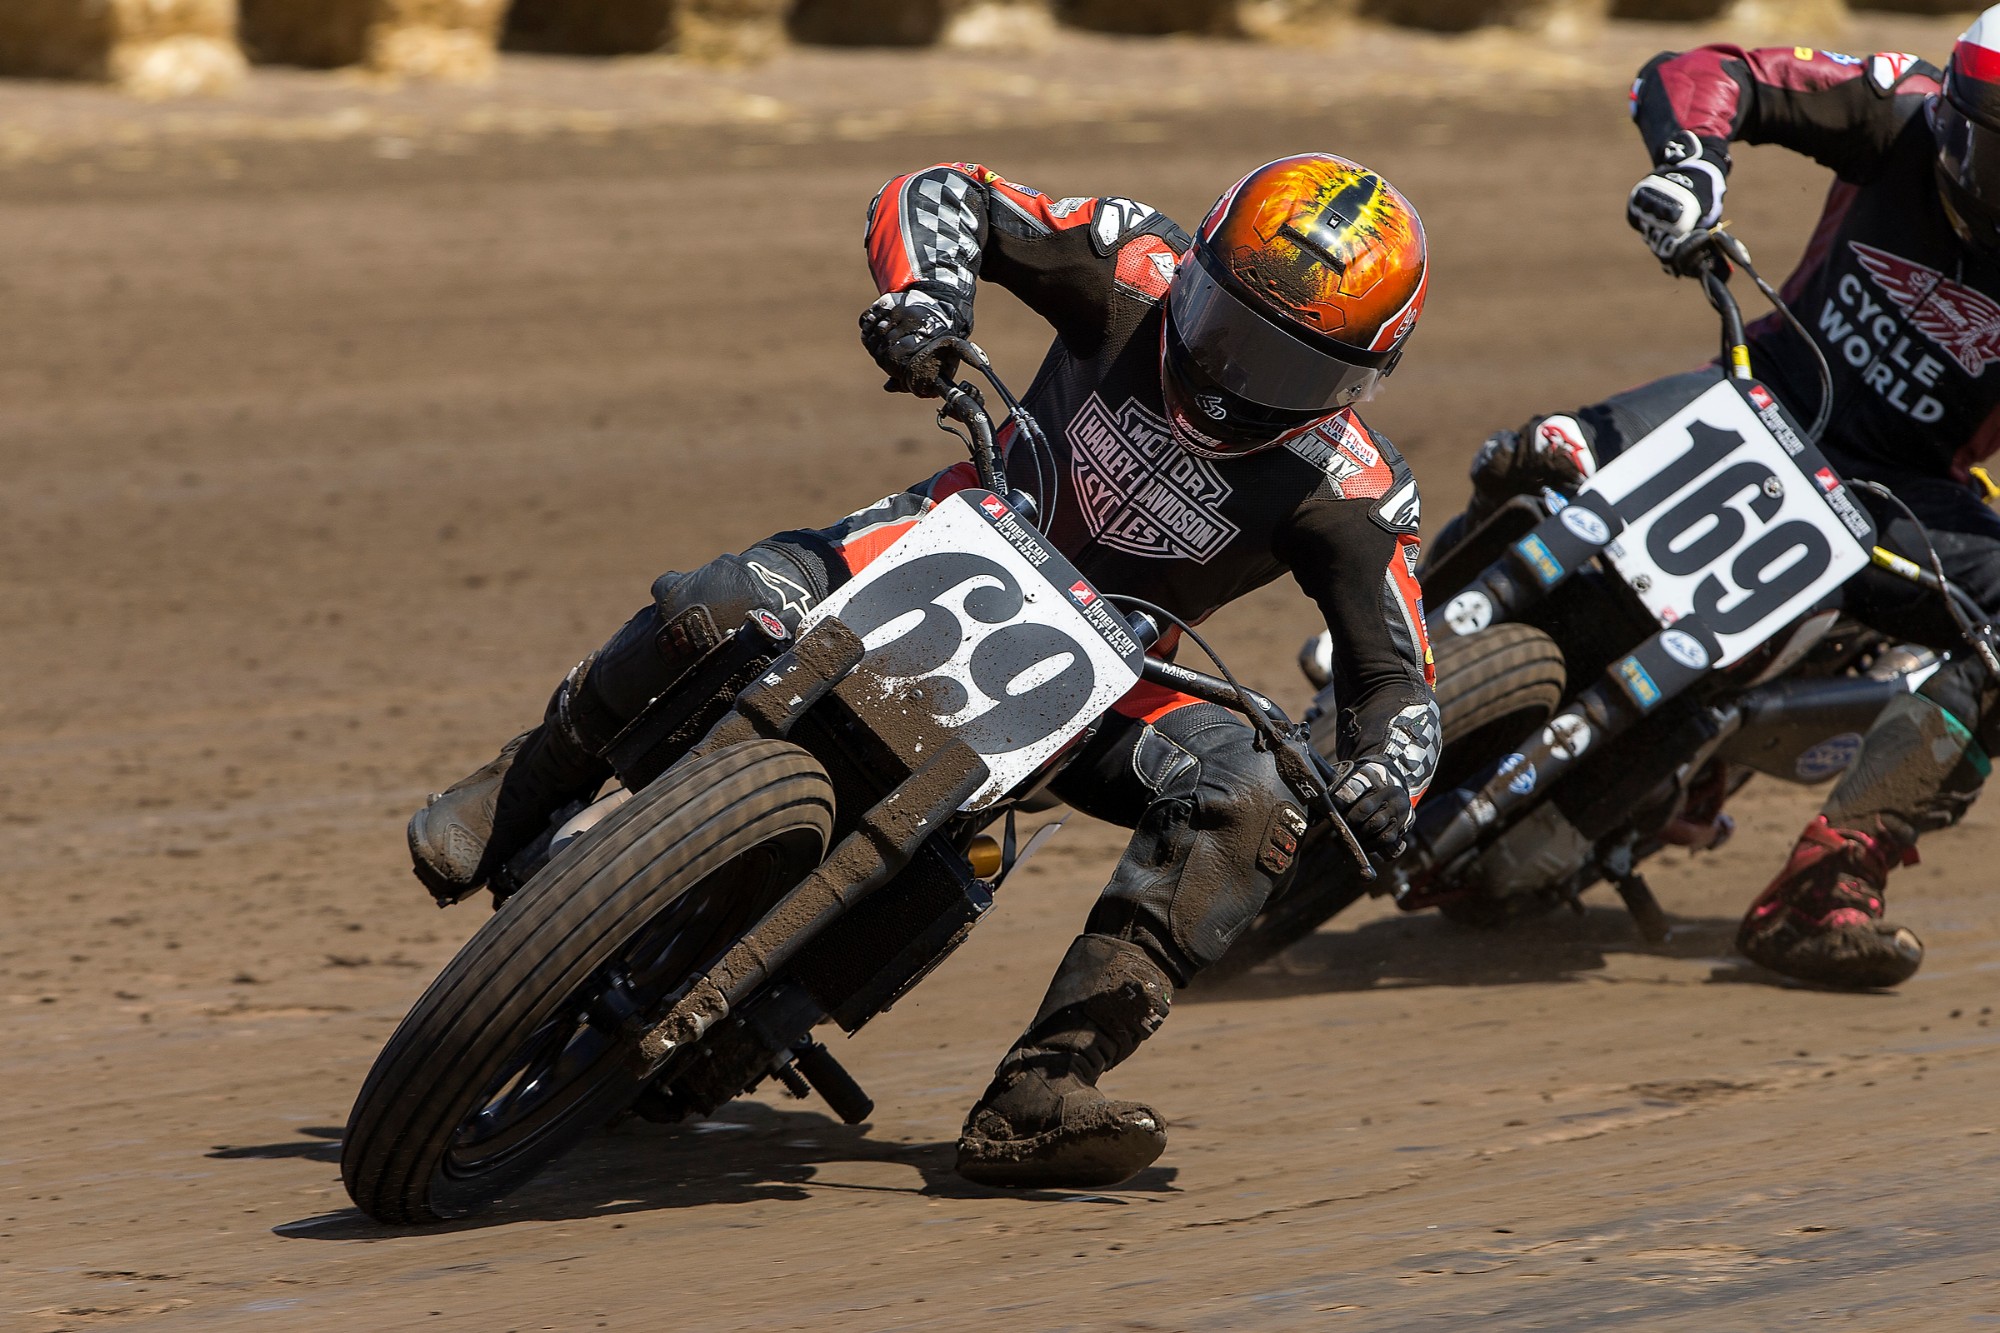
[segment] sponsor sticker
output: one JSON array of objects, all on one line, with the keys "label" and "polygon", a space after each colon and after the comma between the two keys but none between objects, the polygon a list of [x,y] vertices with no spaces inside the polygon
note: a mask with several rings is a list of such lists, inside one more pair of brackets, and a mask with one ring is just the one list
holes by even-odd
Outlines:
[{"label": "sponsor sticker", "polygon": [[1469,590],[1456,595],[1446,606],[1444,613],[1447,624],[1457,635],[1464,636],[1479,632],[1491,625],[1495,609],[1491,598],[1483,591]]},{"label": "sponsor sticker", "polygon": [[1800,755],[1795,764],[1795,774],[1804,782],[1818,782],[1834,776],[1848,768],[1860,751],[1863,738],[1859,732],[1849,732],[1832,737],[1813,746]]},{"label": "sponsor sticker", "polygon": [[1661,646],[1670,658],[1693,671],[1707,669],[1711,657],[1701,642],[1691,634],[1677,629],[1668,629],[1660,635]]},{"label": "sponsor sticker", "polygon": [[782,640],[789,637],[789,632],[781,618],[767,609],[754,607],[749,613],[762,630],[774,640]]},{"label": "sponsor sticker", "polygon": [[1617,662],[1613,669],[1621,684],[1627,693],[1642,710],[1648,710],[1659,702],[1662,692],[1650,674],[1635,658],[1629,656]]},{"label": "sponsor sticker", "polygon": [[1775,403],[1773,396],[1760,384],[1752,383],[1748,389],[1748,393],[1755,406],[1760,409],[1767,409],[1773,407]]},{"label": "sponsor sticker", "polygon": [[1839,487],[1840,483],[1834,473],[1828,468],[1823,467],[1816,470],[1814,474],[1814,479],[1824,492],[1831,493]]},{"label": "sponsor sticker", "polygon": [[1541,734],[1541,740],[1555,758],[1565,761],[1575,760],[1588,749],[1594,734],[1588,723],[1575,714],[1565,713],[1553,719]]},{"label": "sponsor sticker", "polygon": [[980,506],[988,515],[997,520],[1005,517],[1007,511],[1004,503],[997,497],[989,494],[980,501]]},{"label": "sponsor sticker", "polygon": [[1601,546],[1609,541],[1611,534],[1608,523],[1598,514],[1580,505],[1572,505],[1561,510],[1560,519],[1564,527],[1584,541],[1595,546]]},{"label": "sponsor sticker", "polygon": [[1081,606],[1087,607],[1093,604],[1097,599],[1097,594],[1084,580],[1079,580],[1071,585],[1069,591],[1073,599]]},{"label": "sponsor sticker", "polygon": [[1553,555],[1545,543],[1537,536],[1531,534],[1516,543],[1515,549],[1527,562],[1543,586],[1552,586],[1563,578],[1565,571],[1563,566]]},{"label": "sponsor sticker", "polygon": [[1524,796],[1533,791],[1538,776],[1535,768],[1521,753],[1513,753],[1501,759],[1498,770],[1499,775],[1508,779],[1506,784],[1508,791],[1518,796]]}]

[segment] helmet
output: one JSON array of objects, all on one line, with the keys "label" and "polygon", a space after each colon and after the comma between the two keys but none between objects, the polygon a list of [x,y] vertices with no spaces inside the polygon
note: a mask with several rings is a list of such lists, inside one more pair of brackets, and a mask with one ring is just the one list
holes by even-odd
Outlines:
[{"label": "helmet", "polygon": [[1289,432],[1372,395],[1379,381],[1393,370],[1422,308],[1428,275],[1422,223],[1406,198],[1379,175],[1353,162],[1328,154],[1300,154],[1256,168],[1221,197],[1204,221],[1166,296],[1161,369],[1167,414],[1176,442],[1202,456],[1233,456],[1268,447]]},{"label": "helmet", "polygon": [[1957,41],[1947,66],[1942,95],[1931,102],[1931,123],[1938,145],[1937,174],[1947,215],[1963,240],[1978,249],[2000,253],[2000,6],[1982,13]]}]

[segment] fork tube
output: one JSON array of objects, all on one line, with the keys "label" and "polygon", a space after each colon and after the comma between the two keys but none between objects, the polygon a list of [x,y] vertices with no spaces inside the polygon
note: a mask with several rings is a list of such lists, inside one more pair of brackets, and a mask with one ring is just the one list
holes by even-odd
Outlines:
[{"label": "fork tube", "polygon": [[[1672,628],[1663,630],[1608,667],[1604,677],[1578,697],[1517,750],[1488,766],[1472,783],[1442,800],[1435,797],[1421,805],[1411,841],[1419,869],[1439,868],[1510,825],[1589,754],[1612,742],[1647,715],[1705,678],[1719,652],[1697,617],[1688,617]],[[1701,645],[1703,659],[1697,667],[1664,646],[1669,634]]]}]

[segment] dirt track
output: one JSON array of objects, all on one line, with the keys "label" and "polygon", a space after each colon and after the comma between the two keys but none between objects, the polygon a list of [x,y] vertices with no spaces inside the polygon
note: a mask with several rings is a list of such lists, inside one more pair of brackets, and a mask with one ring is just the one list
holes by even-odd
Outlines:
[{"label": "dirt track", "polygon": [[[1754,787],[1734,845],[1653,876],[1678,926],[1666,948],[1645,951],[1614,906],[1493,937],[1365,909],[1230,992],[1193,996],[1112,1086],[1160,1104],[1174,1124],[1170,1153],[1131,1188],[1097,1196],[998,1197],[954,1180],[948,1141],[1116,856],[1116,836],[1078,822],[1009,890],[991,921],[916,995],[839,1052],[881,1107],[864,1131],[783,1099],[738,1102],[704,1126],[617,1128],[480,1224],[419,1234],[376,1229],[348,1209],[336,1173],[338,1127],[374,1051],[480,910],[438,914],[406,873],[400,825],[422,795],[483,760],[665,569],[854,508],[951,456],[920,406],[882,394],[852,330],[869,290],[856,243],[862,206],[888,173],[943,157],[978,157],[1056,193],[1128,192],[1190,219],[1243,166],[1312,141],[1382,168],[1424,209],[1439,265],[1425,330],[1374,418],[1414,458],[1434,522],[1461,499],[1463,460],[1484,430],[1693,361],[1711,344],[1705,308],[1654,271],[1618,215],[1640,157],[1610,89],[1521,112],[1466,102],[1283,122],[1267,115],[1129,122],[1118,138],[1057,130],[783,148],[748,133],[490,143],[455,157],[381,161],[355,145],[247,147],[223,177],[201,166],[85,180],[57,165],[0,176],[0,458],[0,859],[7,1044],[0,1056],[0,1324],[27,1329],[116,1327],[899,1328],[1717,1327],[1982,1325],[2000,1316],[1991,1183],[2000,1160],[1991,807],[1929,844],[1896,903],[1932,949],[1923,975],[1896,995],[1837,996],[1778,986],[1727,955],[1733,922],[1818,794]],[[1791,257],[1823,185],[1808,163],[1746,151],[1731,215],[1772,261]],[[1280,586],[1220,618],[1237,668],[1293,703],[1308,605]],[[990,294],[980,334],[1023,379],[1039,344],[1030,319]]]}]

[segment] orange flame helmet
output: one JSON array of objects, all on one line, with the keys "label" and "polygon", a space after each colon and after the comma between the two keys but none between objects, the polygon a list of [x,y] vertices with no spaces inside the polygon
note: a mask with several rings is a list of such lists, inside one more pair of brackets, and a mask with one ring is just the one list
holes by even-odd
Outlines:
[{"label": "orange flame helmet", "polygon": [[1393,370],[1422,310],[1427,284],[1426,242],[1421,220],[1407,199],[1381,176],[1345,158],[1315,153],[1286,157],[1259,167],[1222,195],[1205,220],[1169,291],[1163,342],[1163,378],[1169,417],[1183,446],[1220,457],[1262,449],[1299,426],[1372,396],[1381,379]]}]

